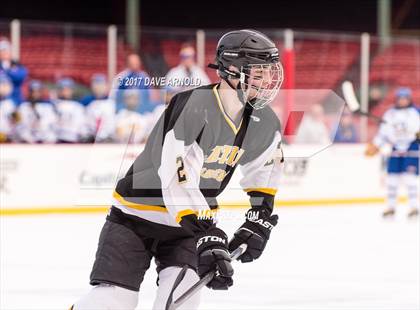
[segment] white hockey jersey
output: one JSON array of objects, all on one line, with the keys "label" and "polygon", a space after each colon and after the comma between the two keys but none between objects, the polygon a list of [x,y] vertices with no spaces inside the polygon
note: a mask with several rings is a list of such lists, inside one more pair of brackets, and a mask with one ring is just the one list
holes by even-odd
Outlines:
[{"label": "white hockey jersey", "polygon": [[69,142],[79,142],[81,138],[87,136],[87,120],[85,114],[85,109],[79,102],[72,100],[63,100],[59,99],[56,103],[56,110],[58,114],[57,139],[62,141]]},{"label": "white hockey jersey", "polygon": [[94,137],[96,141],[101,141],[113,138],[115,133],[116,123],[116,106],[114,101],[110,99],[97,99],[99,100],[94,100],[88,105],[86,109],[88,134]]},{"label": "white hockey jersey", "polygon": [[413,106],[399,109],[396,108],[392,108],[386,111],[383,117],[384,122],[380,126],[378,133],[372,142],[378,147],[380,147],[385,144],[390,144],[398,151],[407,151],[410,145],[416,138],[416,134],[420,129],[420,116],[418,110]]},{"label": "white hockey jersey", "polygon": [[242,170],[243,177],[240,182],[241,187],[249,194],[251,206],[273,210],[275,196],[279,183],[282,158],[280,121],[270,107],[254,111],[248,104],[243,112],[241,121],[236,123],[229,118],[225,111],[218,92],[219,84],[212,84],[178,94],[174,96],[150,135],[143,151],[137,158],[125,176],[119,180],[113,195],[114,200],[111,215],[118,209],[122,212],[122,216],[141,224],[144,233],[151,237],[162,239],[180,237],[190,230],[194,232],[199,231],[203,228],[202,224],[207,218],[211,218],[219,207],[217,196],[225,189],[237,167]]},{"label": "white hockey jersey", "polygon": [[17,131],[17,134],[20,140],[29,143],[36,143],[40,142],[49,143],[55,143],[56,141],[57,117],[53,105],[47,102],[38,102],[34,104],[28,102],[24,102],[18,107],[18,112],[21,118]]},{"label": "white hockey jersey", "polygon": [[150,132],[149,117],[143,114],[134,111],[123,109],[118,112],[116,119],[116,132],[117,140],[122,143],[139,143],[144,142]]}]

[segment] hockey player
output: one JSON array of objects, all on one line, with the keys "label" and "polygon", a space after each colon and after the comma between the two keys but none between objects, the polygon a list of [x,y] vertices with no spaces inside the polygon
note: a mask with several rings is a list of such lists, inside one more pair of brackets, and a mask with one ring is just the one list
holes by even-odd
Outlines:
[{"label": "hockey player", "polygon": [[141,90],[135,89],[128,89],[123,91],[123,99],[122,101],[123,105],[116,115],[116,140],[121,143],[126,143],[130,144],[135,143],[140,143],[145,141],[150,132],[148,123],[149,123],[146,113],[139,113],[141,104],[140,98],[141,96]]},{"label": "hockey player", "polygon": [[18,112],[21,117],[21,121],[18,127],[17,133],[20,142],[33,143],[56,143],[56,136],[57,116],[53,104],[47,100],[43,98],[42,94],[43,86],[41,82],[37,80],[32,80],[29,84],[29,94],[27,100],[22,103],[18,108]]},{"label": "hockey player", "polygon": [[399,88],[396,92],[396,102],[394,107],[385,112],[382,123],[377,134],[372,143],[368,144],[366,151],[366,156],[372,156],[378,153],[380,148],[386,144],[392,145],[392,151],[387,163],[387,194],[388,206],[383,213],[383,217],[393,216],[397,205],[398,189],[401,181],[403,180],[407,188],[410,210],[407,217],[413,217],[418,215],[418,211],[419,157],[420,121],[419,110],[413,105],[411,91],[409,88]]},{"label": "hockey player", "polygon": [[93,102],[96,100],[104,100],[108,98],[108,82],[106,77],[104,74],[96,73],[98,74],[93,74],[91,78],[91,85],[90,83],[91,94],[90,94],[86,96],[81,99],[81,104],[84,106],[88,106]]},{"label": "hockey player", "polygon": [[58,98],[55,104],[56,110],[58,114],[57,137],[59,143],[75,143],[79,142],[87,136],[87,126],[84,107],[77,101],[73,97],[74,87],[75,87],[73,79],[69,78],[63,78],[58,81]]},{"label": "hockey player", "polygon": [[[262,33],[250,29],[228,32],[220,40],[217,47],[216,64],[210,67],[217,69],[221,83],[204,86],[175,95],[151,133],[144,150],[135,161],[124,178],[119,181],[114,192],[114,201],[100,236],[96,258],[90,278],[93,289],[72,306],[74,310],[89,309],[135,309],[140,285],[153,257],[157,265],[158,287],[153,309],[164,309],[172,286],[182,266],[189,266],[187,273],[175,291],[173,297],[177,298],[201,277],[213,270],[218,271],[208,286],[213,289],[228,289],[233,283],[233,271],[228,253],[244,243],[248,245],[246,252],[239,258],[243,262],[250,262],[260,257],[270,236],[271,230],[277,223],[277,215],[272,215],[274,199],[278,182],[280,164],[282,160],[280,125],[278,118],[267,105],[277,94],[283,79],[282,69],[275,44]],[[244,176],[240,183],[250,197],[251,209],[246,213],[245,222],[236,232],[230,243],[222,229],[216,226],[213,214],[217,211],[218,205],[216,198],[225,188],[237,166],[241,167]],[[181,309],[198,309],[199,297],[197,293],[183,305]]]},{"label": "hockey player", "polygon": [[94,142],[109,142],[114,139],[115,129],[116,106],[114,100],[108,98],[108,82],[106,76],[102,74],[94,74],[91,79],[91,86],[92,94],[82,99],[82,103],[86,108],[86,113],[88,134]]}]

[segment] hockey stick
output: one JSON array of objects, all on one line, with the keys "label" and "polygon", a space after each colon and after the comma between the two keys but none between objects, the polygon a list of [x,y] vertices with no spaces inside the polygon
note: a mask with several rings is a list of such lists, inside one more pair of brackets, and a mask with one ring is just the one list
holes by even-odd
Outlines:
[{"label": "hockey stick", "polygon": [[[212,271],[207,274],[201,279],[193,285],[176,300],[172,304],[173,293],[176,287],[179,285],[180,281],[177,284],[177,280],[184,277],[185,273],[181,277],[182,271],[183,273],[184,268],[183,268],[177,278],[172,289],[166,306],[166,310],[175,310],[185,302],[192,296],[198,292],[199,290],[210,282],[216,274],[216,271]],[[247,248],[247,244],[242,244],[230,254],[230,259],[235,260],[239,257],[245,252]]]},{"label": "hockey stick", "polygon": [[175,281],[168,297],[168,298],[165,309],[170,309],[172,302],[173,298],[173,294],[176,289],[184,278],[187,271],[189,267],[187,266],[189,265],[184,265],[182,269],[179,273]]},{"label": "hockey stick", "polygon": [[342,90],[345,101],[350,111],[355,114],[365,116],[370,118],[380,123],[384,122],[383,119],[368,112],[365,112],[361,111],[361,107],[359,102],[357,99],[354,89],[353,84],[349,81],[344,81],[342,85]]}]

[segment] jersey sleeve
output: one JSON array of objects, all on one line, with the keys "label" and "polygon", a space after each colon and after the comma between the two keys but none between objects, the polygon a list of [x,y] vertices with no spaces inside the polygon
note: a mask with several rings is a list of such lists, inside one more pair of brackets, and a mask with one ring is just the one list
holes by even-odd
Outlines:
[{"label": "jersey sleeve", "polygon": [[389,121],[391,117],[391,111],[388,111],[384,114],[383,119],[385,121],[380,124],[379,129],[376,135],[373,140],[373,144],[378,147],[380,147],[389,142],[389,137],[392,133],[392,129],[390,123],[389,125]]},{"label": "jersey sleeve", "polygon": [[204,120],[199,110],[197,99],[192,93],[188,96],[183,94],[174,97],[165,113],[160,164],[157,171],[161,181],[163,200],[168,211],[176,220],[184,228],[195,234],[204,230],[210,226],[212,221],[202,220],[198,220],[198,214],[209,214],[210,209],[206,200],[199,188],[201,170],[204,162],[204,155],[202,150],[198,143],[205,124]]},{"label": "jersey sleeve", "polygon": [[251,207],[264,207],[272,211],[274,204],[274,200],[277,190],[279,182],[281,165],[283,161],[283,152],[281,146],[281,135],[279,131],[275,131],[273,137],[269,143],[260,151],[259,155],[252,159],[252,160],[241,166],[243,177],[240,182],[241,187],[246,191],[250,198]]}]

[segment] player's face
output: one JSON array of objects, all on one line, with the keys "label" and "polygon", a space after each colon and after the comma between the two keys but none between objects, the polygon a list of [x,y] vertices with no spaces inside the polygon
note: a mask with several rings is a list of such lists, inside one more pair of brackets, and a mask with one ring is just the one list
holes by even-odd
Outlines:
[{"label": "player's face", "polygon": [[42,93],[41,89],[33,89],[30,93],[31,98],[37,100],[41,99],[42,95]]},{"label": "player's face", "polygon": [[106,95],[107,93],[107,87],[106,83],[98,82],[94,83],[93,82],[91,87],[92,89],[92,93],[93,91],[94,95],[98,97],[102,97]]},{"label": "player's face", "polygon": [[275,64],[255,65],[250,65],[245,72],[246,79],[245,80],[245,93],[247,97],[247,100],[255,99],[269,102],[273,100],[277,93],[281,85],[283,78],[283,72],[280,63],[273,63]]},{"label": "player's face", "polygon": [[270,66],[259,66],[257,67],[253,67],[250,72],[248,82],[250,89],[249,96],[252,98],[256,97],[259,89],[267,89],[272,83],[273,78]]},{"label": "player's face", "polygon": [[126,107],[127,110],[133,111],[137,110],[137,109],[139,105],[139,95],[133,92],[131,93],[129,93],[124,96],[124,103]]},{"label": "player's face", "polygon": [[397,98],[397,106],[400,107],[407,107],[411,102],[409,98],[405,97],[401,97]]},{"label": "player's face", "polygon": [[69,87],[64,87],[60,92],[60,97],[64,99],[72,99],[73,95],[73,89]]}]

